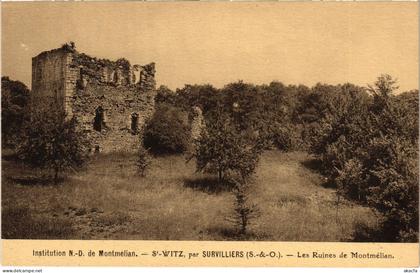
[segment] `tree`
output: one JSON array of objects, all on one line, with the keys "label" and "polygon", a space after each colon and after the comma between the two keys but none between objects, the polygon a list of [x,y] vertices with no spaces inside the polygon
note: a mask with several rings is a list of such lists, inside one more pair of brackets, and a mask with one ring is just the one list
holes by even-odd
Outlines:
[{"label": "tree", "polygon": [[[381,75],[370,90],[374,97],[374,103],[372,107],[372,117],[374,126],[377,130],[366,147],[367,155],[365,168],[370,171],[367,177],[369,187],[368,204],[382,213],[384,218],[381,224],[381,232],[387,241],[418,241],[419,208],[418,191],[418,131],[415,135],[409,125],[418,124],[418,113],[409,111],[404,101],[393,94],[398,88],[394,79],[388,75]],[[418,99],[417,106],[413,105],[418,110]]]},{"label": "tree", "polygon": [[138,156],[137,158],[136,165],[139,173],[143,178],[145,175],[146,170],[150,167],[150,166],[152,162],[151,158],[147,149],[144,148],[142,144],[140,144],[137,155]]},{"label": "tree", "polygon": [[399,88],[396,84],[397,80],[392,78],[389,74],[383,74],[379,76],[373,86],[368,84],[368,92],[373,96],[374,102],[372,106],[372,110],[377,114],[389,107],[389,103],[390,99],[394,96],[394,92]]},{"label": "tree", "polygon": [[254,218],[258,216],[259,211],[257,207],[249,202],[249,189],[251,185],[252,177],[259,161],[259,156],[262,150],[257,138],[247,131],[239,131],[227,114],[222,112],[220,108],[215,111],[215,117],[203,131],[196,144],[196,150],[194,155],[196,158],[196,170],[216,174],[218,178],[218,183],[227,182],[233,185],[233,193],[235,198],[233,216],[226,218],[235,224],[238,228],[239,235],[245,235],[250,222]]},{"label": "tree", "polygon": [[197,106],[202,110],[205,116],[211,110],[216,108],[217,102],[219,98],[219,94],[218,90],[208,83],[204,85],[186,85],[181,89],[176,89],[176,99],[177,105],[181,107],[186,111],[190,111],[192,107]]},{"label": "tree", "polygon": [[389,241],[403,241],[414,242],[418,241],[419,210],[418,181],[419,177],[418,168],[418,154],[417,145],[413,146],[410,142],[395,136],[384,136],[372,140],[367,148],[370,164],[366,163],[364,167],[368,170],[367,179],[367,184],[369,185],[368,204],[381,212],[384,217],[380,227],[381,240]]},{"label": "tree", "polygon": [[88,155],[88,144],[83,133],[77,129],[77,122],[75,118],[69,119],[56,103],[40,102],[30,104],[30,118],[23,124],[23,134],[17,149],[17,155],[23,162],[31,166],[47,170],[52,173],[54,182],[58,182],[60,174],[65,170],[81,167],[86,162]]},{"label": "tree", "polygon": [[202,133],[195,146],[196,150],[193,155],[196,159],[196,168],[198,172],[204,172],[217,174],[219,183],[224,181],[226,173],[230,171],[240,171],[241,176],[247,176],[253,173],[257,165],[261,151],[260,147],[257,142],[252,142],[253,139],[249,132],[244,132],[238,131],[229,118],[222,111],[217,111],[218,113],[216,118],[210,122]]},{"label": "tree", "polygon": [[156,91],[155,102],[156,104],[160,104],[164,103],[174,105],[176,104],[176,93],[171,90],[166,86],[165,85],[161,85]]},{"label": "tree", "polygon": [[2,144],[6,146],[14,146],[18,137],[21,133],[22,125],[23,121],[28,118],[27,110],[26,108],[28,104],[29,100],[29,91],[25,84],[19,81],[14,81],[9,79],[9,77],[2,77],[1,82],[2,88],[1,97],[2,137]]},{"label": "tree", "polygon": [[252,220],[260,216],[260,211],[258,207],[254,204],[249,202],[249,189],[250,187],[248,177],[243,177],[245,178],[240,178],[235,182],[235,186],[233,190],[235,200],[234,203],[234,211],[232,216],[226,219],[232,222],[238,227],[239,235],[244,235],[247,233],[247,229],[250,224]]}]

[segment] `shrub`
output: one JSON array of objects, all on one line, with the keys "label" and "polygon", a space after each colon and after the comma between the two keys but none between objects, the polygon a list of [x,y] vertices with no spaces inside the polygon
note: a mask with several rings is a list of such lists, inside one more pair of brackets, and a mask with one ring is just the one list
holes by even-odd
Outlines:
[{"label": "shrub", "polygon": [[154,114],[145,127],[143,139],[144,146],[149,149],[152,153],[159,154],[168,154],[181,153],[187,150],[190,141],[190,127],[188,123],[188,117],[187,113],[173,106],[165,104],[158,105]]}]

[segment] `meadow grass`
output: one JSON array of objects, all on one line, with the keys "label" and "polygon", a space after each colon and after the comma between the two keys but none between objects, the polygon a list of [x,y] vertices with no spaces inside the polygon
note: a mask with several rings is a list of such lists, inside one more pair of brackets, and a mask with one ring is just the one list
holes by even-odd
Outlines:
[{"label": "meadow grass", "polygon": [[[33,179],[32,183],[24,177],[36,177],[33,171],[10,160],[2,159],[2,238],[71,239],[123,239],[152,240],[236,240],[233,224],[225,219],[233,214],[233,196],[228,185],[219,185],[213,176],[195,173],[195,162],[186,163],[183,156],[154,157],[152,164],[145,177],[139,176],[136,171],[134,154],[109,154],[95,156],[85,169],[77,173],[70,174],[63,182],[56,185]],[[326,179],[305,165],[311,158],[303,152],[285,153],[270,151],[263,154],[248,198],[260,208],[260,216],[251,223],[248,236],[239,238],[248,240],[303,241],[351,241],[357,225],[375,226],[377,219],[371,210],[348,201],[343,202],[337,207],[335,191],[322,186]]]}]

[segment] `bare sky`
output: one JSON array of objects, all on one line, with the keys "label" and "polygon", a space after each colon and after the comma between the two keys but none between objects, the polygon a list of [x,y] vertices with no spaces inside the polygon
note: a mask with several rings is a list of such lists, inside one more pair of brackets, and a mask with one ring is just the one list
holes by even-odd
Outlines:
[{"label": "bare sky", "polygon": [[286,84],[301,84],[312,85],[318,82],[335,84],[349,82],[365,86],[382,73],[387,73],[398,78],[401,90],[418,89],[418,4],[414,2],[336,3],[307,2],[223,3],[219,2],[135,3],[122,2],[106,3],[81,2],[65,3],[6,3],[2,2],[2,74],[21,81],[30,86],[31,78],[31,58],[43,51],[58,47],[66,41],[75,41],[77,50],[96,57],[114,59],[125,57],[133,64],[143,64],[154,61],[157,66],[157,85],[163,84],[173,89],[188,84],[210,83],[218,87],[230,82],[240,80],[255,83],[268,83],[276,79]]}]

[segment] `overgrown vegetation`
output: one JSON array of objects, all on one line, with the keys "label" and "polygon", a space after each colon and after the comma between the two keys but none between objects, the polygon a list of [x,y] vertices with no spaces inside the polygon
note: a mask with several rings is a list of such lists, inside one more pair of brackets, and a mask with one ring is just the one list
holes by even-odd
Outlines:
[{"label": "overgrown vegetation", "polygon": [[[237,147],[244,147],[250,143],[265,150],[276,148],[284,151],[305,150],[317,156],[321,163],[321,171],[328,179],[328,184],[334,186],[342,197],[367,205],[381,214],[383,220],[378,228],[372,231],[369,240],[390,241],[418,241],[418,90],[403,93],[399,95],[394,94],[397,89],[396,82],[390,75],[381,75],[372,87],[364,88],[350,84],[336,85],[318,84],[311,88],[304,86],[286,86],[279,82],[273,82],[268,85],[252,85],[241,81],[227,85],[219,91],[210,85],[188,85],[174,92],[162,87],[158,97],[158,101],[180,106],[187,111],[193,106],[197,105],[201,107],[208,127],[198,144],[197,157],[197,170],[218,174],[219,180],[223,180],[225,172],[236,168],[236,154],[240,158],[248,158]],[[241,135],[240,140],[235,138],[235,134]],[[232,148],[229,143],[236,143]]]},{"label": "overgrown vegetation", "polygon": [[364,98],[365,94],[353,93],[338,104],[344,111],[336,111],[333,116],[325,116],[319,119],[318,135],[316,133],[312,144],[312,148],[322,161],[324,170],[331,182],[338,187],[339,192],[346,197],[370,206],[383,214],[383,219],[378,230],[373,231],[375,238],[370,239],[381,241],[418,241],[418,134],[414,125],[418,120],[418,104],[411,110],[409,106],[413,101],[393,94],[396,89],[395,82],[389,75],[382,75],[369,90],[372,98]]}]

